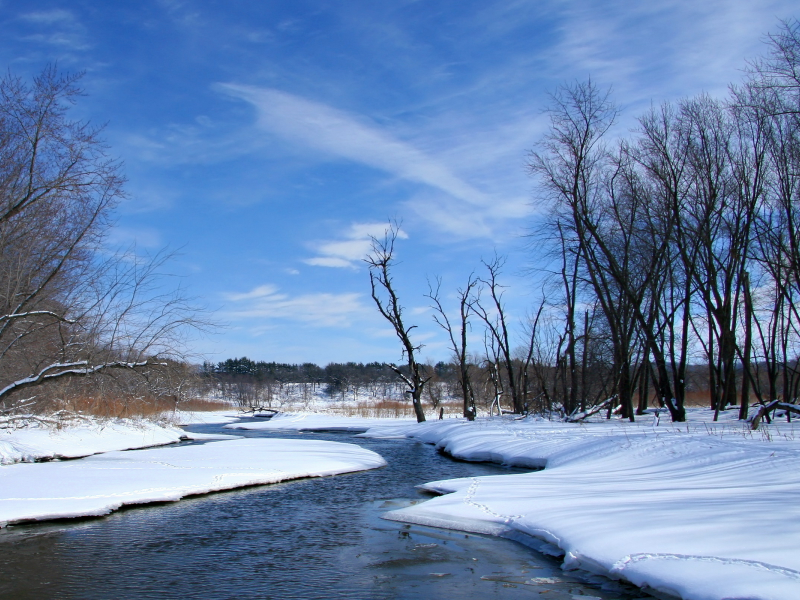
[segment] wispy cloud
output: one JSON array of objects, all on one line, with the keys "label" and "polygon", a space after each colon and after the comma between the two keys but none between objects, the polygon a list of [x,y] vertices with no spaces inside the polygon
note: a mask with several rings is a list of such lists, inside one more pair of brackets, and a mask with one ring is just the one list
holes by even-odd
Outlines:
[{"label": "wispy cloud", "polygon": [[66,23],[72,25],[76,22],[74,15],[69,11],[61,9],[51,9],[53,10],[41,11],[36,11],[20,15],[21,19],[30,22],[49,25],[59,23]]},{"label": "wispy cloud", "polygon": [[188,123],[171,123],[160,128],[152,128],[145,132],[135,131],[120,136],[115,145],[124,148],[142,161],[163,165],[212,164],[229,160],[260,149],[263,144],[256,138],[243,132],[231,132],[226,129],[228,125],[213,121],[207,117],[201,116]]},{"label": "wispy cloud", "polygon": [[[314,244],[314,248],[318,255],[303,261],[307,264],[315,266],[338,268],[356,268],[370,251],[372,237],[381,238],[388,229],[388,223],[353,223],[343,234],[342,239],[327,241],[322,241]],[[399,239],[407,239],[408,235],[400,229],[397,235]]]},{"label": "wispy cloud", "polygon": [[[363,164],[385,172],[399,179],[425,185],[402,204],[420,219],[451,235],[468,238],[491,237],[501,230],[507,230],[508,222],[531,213],[525,187],[519,185],[524,153],[520,137],[539,124],[530,125],[530,114],[515,115],[490,129],[474,129],[471,117],[453,114],[441,120],[449,124],[446,132],[434,126],[431,130],[407,129],[402,138],[366,118],[275,89],[221,83],[219,89],[254,106],[257,111],[257,127],[263,131],[322,154]],[[348,236],[344,242],[332,242],[326,247],[319,246],[321,256],[309,259],[308,264],[332,267],[351,267],[356,257],[362,258],[368,248],[368,240]],[[516,175],[511,191],[507,186],[505,175],[510,168]]]},{"label": "wispy cloud", "polygon": [[84,27],[71,11],[60,9],[51,9],[53,10],[36,11],[20,14],[17,18],[39,30],[23,37],[27,41],[39,44],[46,44],[76,51],[85,50],[91,47],[86,38],[86,32]]},{"label": "wispy cloud", "polygon": [[683,96],[705,91],[724,94],[728,83],[737,78],[744,59],[763,51],[752,32],[764,33],[775,28],[775,17],[793,14],[796,10],[788,0],[709,0],[705,2],[690,0],[667,0],[657,3],[631,3],[624,0],[611,0],[599,3],[588,0],[579,0],[558,6],[561,40],[550,51],[552,62],[574,77],[583,79],[589,75],[606,85],[613,84],[616,93],[628,103],[645,103]]},{"label": "wispy cloud", "polygon": [[197,10],[197,3],[180,0],[158,0],[157,4],[163,8],[166,15],[173,20],[175,24],[184,28],[192,30],[195,29],[203,23],[200,11]]},{"label": "wispy cloud", "polygon": [[133,228],[116,226],[111,228],[105,240],[105,245],[110,248],[126,247],[133,246],[151,250],[160,248],[165,244],[161,234],[157,229],[150,227]]},{"label": "wispy cloud", "polygon": [[461,179],[436,158],[401,140],[363,119],[332,107],[274,89],[221,83],[220,89],[233,96],[249,102],[258,110],[258,126],[265,130],[327,154],[365,164],[405,179],[431,186],[470,204],[481,205],[488,201],[486,195]]},{"label": "wispy cloud", "polygon": [[244,319],[255,320],[258,326],[264,321],[293,321],[320,327],[349,327],[358,316],[368,313],[368,308],[361,302],[362,294],[356,293],[312,293],[293,296],[281,292],[277,286],[265,284],[243,293],[229,293],[224,296],[233,306],[229,313],[230,317],[237,320]]}]

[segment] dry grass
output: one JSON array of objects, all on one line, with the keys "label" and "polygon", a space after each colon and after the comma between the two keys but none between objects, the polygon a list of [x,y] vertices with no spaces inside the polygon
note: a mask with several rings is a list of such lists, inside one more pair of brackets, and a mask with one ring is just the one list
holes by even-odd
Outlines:
[{"label": "dry grass", "polygon": [[[711,394],[708,389],[699,389],[701,390],[685,391],[684,404],[687,408],[710,408]],[[658,406],[657,395],[654,393],[650,400],[649,406],[654,407]],[[755,397],[751,396],[749,400],[750,404],[755,401]],[[737,392],[737,400],[741,400],[741,393]],[[639,398],[635,397],[635,401]]]},{"label": "dry grass", "polygon": [[[383,399],[381,400],[371,400],[359,401],[355,403],[331,403],[324,412],[339,416],[372,418],[414,418],[415,416],[411,402],[391,399]],[[463,410],[460,402],[441,402],[438,407],[444,408],[444,416],[449,417],[461,416]],[[427,419],[434,419],[439,417],[439,408],[435,409],[429,404],[423,405]],[[284,405],[281,410],[288,411],[305,409],[301,406]]]},{"label": "dry grass", "polygon": [[[166,412],[172,411],[176,408],[174,400],[166,398],[137,398],[133,399],[107,398],[99,398],[84,396],[80,396],[61,401],[59,408],[71,412],[105,418],[158,418]],[[231,410],[231,405],[227,403],[201,399],[190,399],[180,403],[178,407],[184,411],[210,411]]]},{"label": "dry grass", "polygon": [[709,390],[698,390],[696,391],[689,391],[685,392],[684,401],[684,405],[687,407],[710,407],[710,394]]},{"label": "dry grass", "polygon": [[360,401],[354,405],[344,405],[335,409],[337,414],[344,416],[358,416],[368,418],[410,418],[414,416],[413,408],[410,402],[384,399],[376,401]]}]

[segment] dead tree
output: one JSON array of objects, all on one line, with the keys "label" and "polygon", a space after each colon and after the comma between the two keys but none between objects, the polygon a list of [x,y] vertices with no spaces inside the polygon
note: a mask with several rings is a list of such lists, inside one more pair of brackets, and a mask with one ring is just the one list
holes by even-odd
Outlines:
[{"label": "dead tree", "polygon": [[469,317],[472,310],[472,292],[479,282],[471,273],[465,287],[457,290],[459,302],[459,319],[458,326],[454,328],[441,303],[440,294],[441,280],[437,278],[435,291],[429,281],[429,292],[426,296],[433,302],[434,314],[434,321],[447,332],[451,347],[459,367],[459,382],[461,389],[463,401],[463,416],[471,421],[475,418],[476,412],[474,392],[470,378],[467,347],[467,336],[469,328]]},{"label": "dead tree", "polygon": [[478,296],[473,303],[473,311],[484,323],[496,347],[499,361],[503,366],[508,383],[508,391],[511,396],[512,408],[514,413],[521,414],[525,411],[520,384],[522,377],[517,364],[513,357],[510,336],[508,329],[507,316],[503,299],[503,288],[498,281],[504,262],[503,258],[496,256],[492,261],[483,263],[487,271],[487,278],[479,280],[488,292],[491,308],[487,309],[481,303]]},{"label": "dead tree", "polygon": [[394,255],[394,245],[399,232],[399,223],[391,222],[381,238],[371,237],[371,251],[364,260],[369,267],[369,271],[372,297],[380,313],[392,326],[402,346],[402,353],[406,362],[407,374],[394,364],[388,365],[409,388],[406,393],[410,396],[417,421],[422,422],[426,420],[421,401],[423,390],[430,377],[425,377],[423,367],[416,361],[416,353],[420,351],[423,345],[416,345],[411,341],[410,333],[416,326],[406,326],[402,318],[403,308],[397,296],[390,271],[395,264]]}]

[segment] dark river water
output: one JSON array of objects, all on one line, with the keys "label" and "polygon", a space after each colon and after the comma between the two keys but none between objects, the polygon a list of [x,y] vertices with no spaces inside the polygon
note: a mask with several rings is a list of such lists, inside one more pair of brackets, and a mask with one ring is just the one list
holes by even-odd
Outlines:
[{"label": "dark river water", "polygon": [[300,437],[352,442],[376,451],[386,459],[390,466],[367,472],[303,480],[189,498],[178,502],[125,509],[102,518],[13,526],[0,530],[0,599],[334,599],[498,599],[539,598],[551,600],[630,599],[645,596],[639,590],[586,574],[561,572],[558,561],[506,540],[381,520],[382,512],[428,498],[413,487],[418,484],[441,479],[512,472],[499,466],[454,461],[436,452],[433,447],[408,440],[369,440],[342,433],[271,433],[222,430],[217,426],[201,426],[191,431],[235,433],[250,437]]}]

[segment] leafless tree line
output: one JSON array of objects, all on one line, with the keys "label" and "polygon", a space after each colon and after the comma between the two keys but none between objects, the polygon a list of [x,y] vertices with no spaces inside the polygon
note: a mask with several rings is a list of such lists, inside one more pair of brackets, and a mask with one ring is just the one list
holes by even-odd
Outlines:
[{"label": "leafless tree line", "polygon": [[797,295],[800,277],[799,228],[800,221],[800,24],[786,21],[769,40],[771,54],[750,64],[745,82],[732,87],[728,99],[717,100],[704,95],[655,107],[641,117],[631,139],[608,141],[618,113],[609,96],[592,81],[561,87],[553,96],[549,131],[531,154],[530,169],[541,184],[537,200],[548,213],[539,233],[551,241],[561,264],[566,347],[572,404],[580,387],[576,339],[589,340],[592,330],[601,330],[611,350],[610,392],[618,397],[624,416],[635,419],[634,396],[639,389],[639,413],[652,386],[674,421],[684,421],[687,372],[692,362],[706,364],[710,407],[717,411],[740,403],[740,418],[747,418],[749,400],[754,396],[761,404],[780,398],[791,403],[799,396]]},{"label": "leafless tree line", "polygon": [[[633,135],[620,140],[614,133],[619,114],[609,94],[592,81],[561,86],[552,96],[549,129],[530,154],[529,167],[538,184],[534,200],[542,216],[532,237],[549,248],[550,274],[541,302],[522,328],[510,322],[503,302],[502,257],[487,261],[456,291],[455,310],[446,305],[438,278],[428,292],[437,322],[447,334],[467,418],[475,418],[475,386],[489,384],[498,410],[503,401],[514,413],[555,411],[573,420],[605,408],[633,421],[654,399],[677,421],[684,421],[687,394],[693,387],[707,389],[709,406],[717,412],[738,403],[740,418],[747,419],[750,402],[793,404],[800,393],[800,315],[797,303],[800,283],[800,22],[786,21],[768,39],[769,55],[749,63],[746,78],[722,100],[703,95],[654,107],[640,117]],[[391,223],[383,239],[375,239],[369,258],[373,296],[382,315],[393,325],[413,376],[406,380],[414,402],[428,381],[415,358],[422,346],[412,343],[413,327],[406,326],[390,275],[399,224]],[[476,336],[473,327],[484,332],[482,347],[470,352],[466,342]]]},{"label": "leafless tree line", "polygon": [[[544,301],[529,323],[524,345],[520,347],[514,331],[516,324],[509,315],[504,300],[505,287],[500,282],[505,260],[496,255],[492,260],[483,262],[480,274],[470,274],[464,287],[457,290],[458,317],[452,319],[441,291],[441,279],[429,285],[428,298],[434,311],[434,320],[447,334],[458,384],[458,393],[463,403],[463,416],[473,421],[480,405],[490,413],[506,410],[517,414],[569,409],[550,381],[558,378],[559,368],[545,361],[540,324],[545,307]],[[425,389],[434,408],[439,404],[434,390],[435,372],[418,359],[423,346],[412,341],[415,325],[406,325],[403,319],[404,308],[399,300],[392,277],[392,268],[396,262],[395,245],[400,230],[397,222],[391,222],[382,238],[372,238],[372,253],[365,259],[370,268],[373,298],[381,314],[392,326],[402,345],[402,355],[406,362],[403,366],[389,365],[407,387],[418,421],[425,421],[423,399]],[[472,325],[483,332],[483,341],[477,352],[468,350],[468,340],[475,337]]]},{"label": "leafless tree line", "polygon": [[[96,395],[116,383],[118,390],[137,388],[134,394],[162,394],[167,387],[177,399],[185,387],[177,374],[186,372],[181,343],[188,330],[206,325],[180,287],[175,285],[162,269],[169,256],[163,252],[145,259],[134,251],[110,253],[103,244],[115,206],[124,195],[121,165],[109,157],[98,128],[70,118],[69,108],[81,95],[76,76],[63,76],[52,66],[28,83],[10,74],[0,80],[0,411],[5,413],[40,407],[53,400],[53,394],[82,393]],[[87,392],[88,380],[98,384]]]}]

